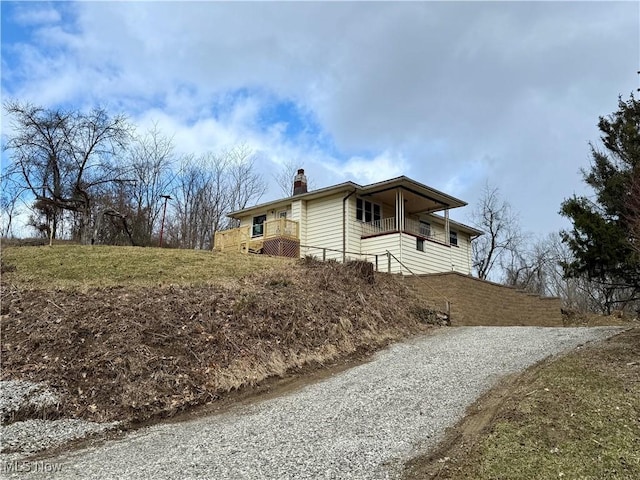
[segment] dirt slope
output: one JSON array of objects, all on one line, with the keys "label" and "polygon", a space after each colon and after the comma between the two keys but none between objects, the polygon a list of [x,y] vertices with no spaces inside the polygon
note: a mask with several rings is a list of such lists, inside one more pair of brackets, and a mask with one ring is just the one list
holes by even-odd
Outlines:
[{"label": "dirt slope", "polygon": [[316,365],[358,353],[367,353],[395,339],[427,330],[428,316],[412,292],[393,276],[375,275],[362,263],[341,264],[300,261],[268,272],[253,274],[223,285],[142,287],[138,286],[50,290],[2,285],[2,379],[19,379],[48,382],[64,399],[56,414],[98,421],[141,421],[156,416],[168,416],[186,408],[216,399],[226,392],[309,365]]}]

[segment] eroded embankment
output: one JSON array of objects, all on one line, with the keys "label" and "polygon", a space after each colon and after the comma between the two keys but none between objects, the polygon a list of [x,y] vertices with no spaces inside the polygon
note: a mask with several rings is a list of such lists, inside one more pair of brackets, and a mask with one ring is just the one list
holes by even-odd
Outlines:
[{"label": "eroded embankment", "polygon": [[66,290],[31,290],[3,284],[2,329],[2,378],[46,383],[61,399],[55,410],[48,408],[47,415],[91,420],[136,422],[159,416],[169,416],[188,407],[214,400],[227,392],[309,365],[318,365],[357,353],[370,352],[398,338],[424,331],[428,317],[413,293],[394,277],[374,274],[365,262],[341,264],[302,261],[268,272],[252,274],[228,285],[94,288],[82,291]]}]

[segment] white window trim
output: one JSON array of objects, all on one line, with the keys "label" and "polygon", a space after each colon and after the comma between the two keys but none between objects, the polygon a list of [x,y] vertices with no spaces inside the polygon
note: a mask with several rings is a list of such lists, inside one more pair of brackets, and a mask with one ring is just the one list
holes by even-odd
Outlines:
[{"label": "white window trim", "polygon": [[[458,246],[459,239],[458,234],[458,232],[453,230],[450,230],[449,235],[449,244],[452,246]],[[453,241],[452,243],[452,238],[455,238],[455,244]]]},{"label": "white window trim", "polygon": [[[260,237],[264,236],[264,222],[265,224],[267,220],[267,216],[266,214],[262,214],[260,215],[256,215],[252,217],[251,224],[251,237],[254,238]],[[264,217],[264,220],[261,225],[263,226],[262,232],[263,233],[258,235],[254,234],[254,230],[255,226],[260,224],[255,223],[255,219],[260,217]]]},{"label": "white window trim", "polygon": [[[374,208],[376,205],[379,209],[380,217],[378,220],[382,220],[383,216],[383,205],[360,197],[356,197],[356,209],[355,207],[356,215],[356,220],[366,224],[366,218],[366,203],[369,203],[371,206],[371,211],[372,221],[376,221],[374,214]],[[359,199],[363,203],[363,209],[362,207],[363,218],[358,218],[358,212],[357,203]]]}]

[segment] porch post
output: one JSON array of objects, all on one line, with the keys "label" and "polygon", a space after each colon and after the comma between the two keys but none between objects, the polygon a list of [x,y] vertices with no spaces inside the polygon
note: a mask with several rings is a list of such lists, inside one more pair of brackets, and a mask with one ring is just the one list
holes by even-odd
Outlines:
[{"label": "porch post", "polygon": [[395,228],[398,232],[400,230],[400,226],[399,205],[399,191],[396,191],[395,206]]},{"label": "porch post", "polygon": [[450,232],[449,213],[449,209],[447,208],[444,213],[444,218],[445,222],[444,226],[445,232],[445,244],[448,245],[450,244]]},{"label": "porch post", "polygon": [[400,232],[404,231],[405,224],[404,215],[405,217],[404,202],[404,196],[402,190],[398,188],[396,195],[396,230]]}]

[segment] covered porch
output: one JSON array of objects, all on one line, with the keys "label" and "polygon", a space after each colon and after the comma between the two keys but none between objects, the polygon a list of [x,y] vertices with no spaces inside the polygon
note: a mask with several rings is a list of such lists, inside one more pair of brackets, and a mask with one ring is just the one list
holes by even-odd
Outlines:
[{"label": "covered porch", "polygon": [[[409,179],[404,178],[394,181],[375,184],[362,192],[356,202],[356,216],[361,222],[361,239],[398,233],[404,233],[420,238],[432,240],[446,245],[450,244],[450,232],[449,209],[465,206],[465,202]],[[438,230],[430,222],[429,215],[440,211],[441,219]]]}]

